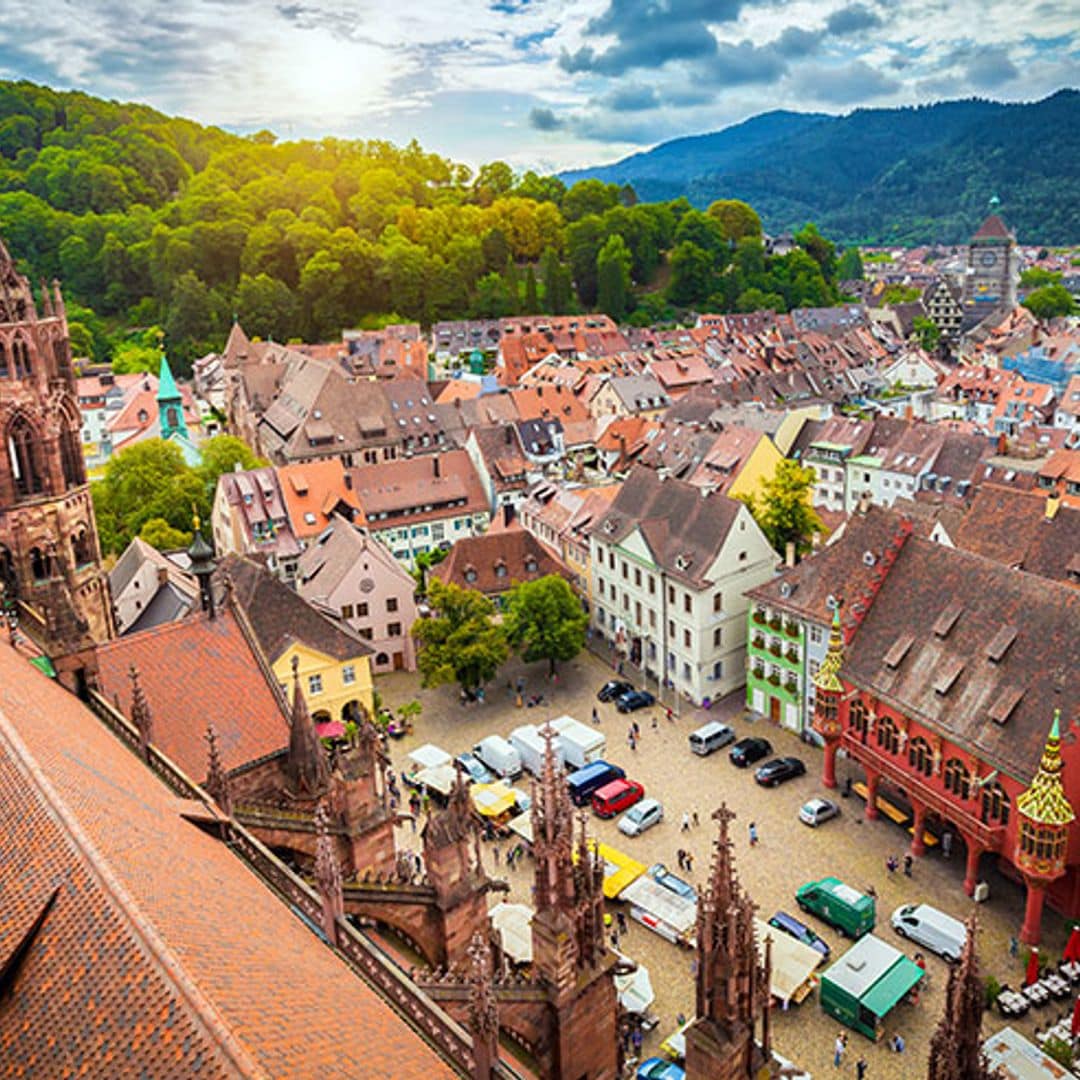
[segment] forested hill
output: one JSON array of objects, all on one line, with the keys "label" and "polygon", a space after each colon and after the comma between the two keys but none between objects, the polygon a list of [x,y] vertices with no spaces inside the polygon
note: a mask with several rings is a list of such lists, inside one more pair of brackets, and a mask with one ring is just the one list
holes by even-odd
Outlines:
[{"label": "forested hill", "polygon": [[765,253],[758,216],[744,204],[727,202],[699,212],[685,199],[641,203],[631,188],[590,180],[568,187],[556,177],[514,173],[506,163],[492,162],[476,172],[411,145],[332,139],[279,143],[269,131],[241,137],[151,110],[23,83],[0,83],[0,234],[31,280],[59,278],[64,287],[74,352],[112,360],[116,371],[156,368],[162,343],[179,374],[199,354],[222,346],[234,315],[249,334],[281,340],[335,340],[344,327],[380,325],[401,319],[430,323],[444,319],[598,310],[641,325],[672,319],[694,306],[721,311],[834,303],[840,267],[831,244],[812,227],[800,232],[799,249],[777,257]]},{"label": "forested hill", "polygon": [[1002,199],[1003,212],[1022,243],[1080,243],[1080,92],[1066,89],[1034,104],[1003,104],[973,99],[902,109],[860,109],[841,117],[777,112],[767,113],[716,133],[671,141],[612,165],[562,174],[568,184],[586,177],[633,185],[641,199],[670,199],[684,194],[698,207],[723,197],[745,200],[755,207],[769,232],[789,231],[812,219],[823,232],[845,242],[962,242],[978,227],[992,194]]}]

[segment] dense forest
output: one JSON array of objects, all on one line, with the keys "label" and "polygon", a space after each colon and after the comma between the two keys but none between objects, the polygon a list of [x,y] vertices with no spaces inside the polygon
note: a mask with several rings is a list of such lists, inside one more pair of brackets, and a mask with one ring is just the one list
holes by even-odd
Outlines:
[{"label": "dense forest", "polygon": [[239,318],[249,334],[278,339],[335,339],[346,326],[376,326],[395,318],[421,321],[596,309],[641,324],[668,319],[695,305],[720,310],[786,309],[835,301],[833,247],[810,225],[799,234],[801,248],[779,259],[765,256],[758,216],[744,203],[721,200],[702,212],[683,197],[660,203],[640,203],[632,187],[590,179],[568,187],[556,177],[516,173],[498,161],[475,171],[410,145],[331,139],[279,143],[270,131],[242,137],[133,105],[23,83],[0,83],[0,235],[33,280],[60,278],[66,291],[75,352],[134,368],[152,363],[162,342],[180,373],[200,353],[220,347],[232,318]]},{"label": "dense forest", "polygon": [[721,197],[745,200],[755,206],[770,232],[785,231],[813,219],[827,234],[851,243],[961,243],[977,229],[993,194],[1002,200],[1002,211],[1021,243],[1054,245],[1080,243],[1080,182],[1075,165],[1080,158],[1080,91],[1065,89],[1039,102],[1007,104],[975,99],[896,109],[857,109],[847,116],[770,112],[712,134],[673,140],[612,165],[563,174],[569,184],[588,177],[633,185],[643,198],[686,198],[702,207]]}]

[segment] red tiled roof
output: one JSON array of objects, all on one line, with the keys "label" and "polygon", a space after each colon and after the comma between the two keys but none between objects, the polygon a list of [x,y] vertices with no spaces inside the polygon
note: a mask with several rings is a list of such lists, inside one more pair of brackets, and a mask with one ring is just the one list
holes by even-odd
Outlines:
[{"label": "red tiled roof", "polygon": [[1005,224],[999,215],[993,214],[987,217],[975,235],[973,239],[1010,239],[1010,234]]},{"label": "red tiled roof", "polygon": [[226,609],[212,621],[201,615],[117,639],[97,649],[103,694],[111,701],[119,699],[121,712],[130,717],[131,695],[130,665],[135,664],[152,713],[153,743],[197,782],[205,778],[207,765],[206,727],[214,722],[224,766],[228,771],[288,746],[289,726],[279,701],[268,684],[234,615]]},{"label": "red tiled roof", "polygon": [[113,1077],[149,1076],[157,1080],[250,1077],[296,1080],[390,1076],[400,1080],[441,1080],[456,1075],[254,875],[229,847],[182,816],[194,804],[172,793],[73,696],[32,668],[5,643],[0,644],[0,835],[4,836],[5,870],[0,881],[0,968],[24,945],[0,1009],[0,1077],[22,1080],[64,1076]]},{"label": "red tiled roof", "polygon": [[[515,583],[534,580],[554,573],[569,578],[568,571],[559,560],[530,533],[519,527],[475,537],[463,538],[456,542],[445,560],[433,568],[432,574],[444,582],[448,582],[489,595],[504,593]],[[535,569],[529,571],[530,560]]]}]

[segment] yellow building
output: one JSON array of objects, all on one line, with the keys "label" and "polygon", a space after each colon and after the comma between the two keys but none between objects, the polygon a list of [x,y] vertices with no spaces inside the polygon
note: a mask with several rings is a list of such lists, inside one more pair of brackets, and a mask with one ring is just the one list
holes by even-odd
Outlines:
[{"label": "yellow building", "polygon": [[287,694],[292,684],[294,658],[311,715],[316,724],[374,715],[374,692],[370,646],[343,623],[320,612],[260,564],[242,557],[230,556],[222,561],[221,568],[229,577],[234,605],[246,634],[253,639],[275,680]]},{"label": "yellow building", "polygon": [[757,497],[763,494],[762,486],[763,481],[772,479],[777,466],[784,458],[769,436],[763,433],[755,433],[759,436],[735,468],[734,477],[725,492],[732,498],[751,496]]}]

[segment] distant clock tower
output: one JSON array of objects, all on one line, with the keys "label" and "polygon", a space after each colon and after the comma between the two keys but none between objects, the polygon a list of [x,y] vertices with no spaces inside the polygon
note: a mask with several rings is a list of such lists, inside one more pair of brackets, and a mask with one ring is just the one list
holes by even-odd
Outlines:
[{"label": "distant clock tower", "polygon": [[970,241],[965,276],[963,301],[966,315],[980,318],[998,308],[1009,310],[1016,306],[1016,261],[1015,238],[996,211],[999,203],[996,197],[991,200],[991,213]]}]

